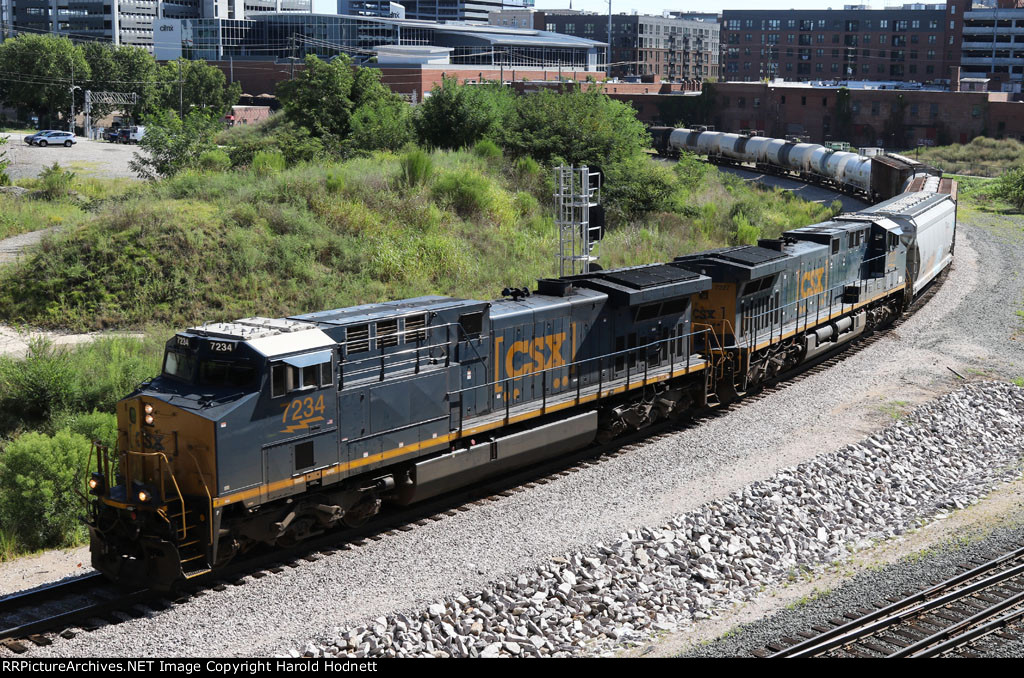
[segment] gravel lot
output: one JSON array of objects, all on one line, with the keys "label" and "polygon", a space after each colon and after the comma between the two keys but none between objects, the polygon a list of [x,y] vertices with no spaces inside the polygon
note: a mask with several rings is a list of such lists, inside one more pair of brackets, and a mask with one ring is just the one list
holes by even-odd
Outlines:
[{"label": "gravel lot", "polygon": [[658,525],[785,468],[860,439],[892,420],[893,412],[952,390],[959,382],[946,367],[973,378],[981,374],[1004,378],[1024,375],[1024,345],[1011,339],[1020,328],[1013,301],[1024,298],[1024,278],[1016,274],[1022,253],[1021,230],[1001,227],[998,219],[975,213],[959,231],[956,262],[945,285],[934,298],[896,331],[835,367],[788,386],[781,393],[638,450],[523,493],[430,524],[257,581],[204,596],[167,613],[128,622],[31,651],[32,655],[267,655],[303,647],[311,638],[328,639],[335,630],[401,610],[415,611],[436,600],[485,587],[488,582],[516,576],[569,551],[589,549],[598,542],[612,543],[628,529]]},{"label": "gravel lot", "polygon": [[79,137],[76,144],[70,148],[49,146],[45,148],[30,146],[23,141],[25,134],[7,134],[9,141],[5,148],[11,164],[7,171],[13,179],[37,177],[43,168],[57,162],[62,166],[82,175],[110,178],[138,178],[127,166],[138,146],[90,140]]}]

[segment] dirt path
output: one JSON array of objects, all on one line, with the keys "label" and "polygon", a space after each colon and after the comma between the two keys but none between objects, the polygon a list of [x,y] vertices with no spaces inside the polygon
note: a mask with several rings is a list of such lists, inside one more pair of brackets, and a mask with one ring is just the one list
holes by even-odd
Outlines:
[{"label": "dirt path", "polygon": [[26,249],[39,243],[48,234],[54,232],[56,228],[45,229],[19,234],[0,241],[0,265],[13,263],[19,259],[24,253]]}]

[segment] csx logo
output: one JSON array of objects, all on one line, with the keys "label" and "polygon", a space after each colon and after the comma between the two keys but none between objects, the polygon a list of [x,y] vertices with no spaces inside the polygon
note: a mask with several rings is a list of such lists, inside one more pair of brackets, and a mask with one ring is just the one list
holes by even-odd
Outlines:
[{"label": "csx logo", "polygon": [[508,347],[505,357],[505,369],[506,377],[518,377],[534,372],[566,365],[562,353],[562,346],[566,338],[566,332],[540,337],[516,341]]},{"label": "csx logo", "polygon": [[822,293],[824,290],[822,278],[824,273],[824,267],[813,269],[802,274],[800,281],[800,297],[805,298],[813,295]]}]

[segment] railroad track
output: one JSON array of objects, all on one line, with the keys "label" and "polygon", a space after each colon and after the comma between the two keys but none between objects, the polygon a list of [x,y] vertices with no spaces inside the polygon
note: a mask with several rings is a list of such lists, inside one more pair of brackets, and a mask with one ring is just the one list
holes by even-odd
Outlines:
[{"label": "railroad track", "polygon": [[862,608],[830,621],[833,627],[815,626],[812,631],[798,633],[799,639],[788,637],[753,652],[755,656],[777,658],[796,657],[932,657],[949,656],[976,657],[969,647],[981,639],[993,636],[1011,640],[1017,637],[1007,629],[1024,624],[1024,547],[985,562],[980,561],[960,567],[964,571],[947,580],[900,598],[896,596],[874,604],[875,609]]},{"label": "railroad track", "polygon": [[356,549],[392,536],[504,499],[639,449],[643,445],[673,436],[712,418],[717,418],[760,401],[830,367],[873,344],[901,325],[937,291],[946,277],[944,272],[912,307],[883,332],[861,337],[783,375],[730,404],[698,412],[691,418],[661,422],[606,443],[593,446],[503,478],[456,491],[418,505],[384,513],[365,527],[332,532],[288,549],[280,549],[260,554],[188,583],[187,587],[170,595],[146,589],[124,591],[97,574],[81,576],[0,599],[0,645],[15,653],[24,653],[33,645],[43,646],[97,628],[169,609],[210,591],[220,591],[302,566],[343,550]]}]

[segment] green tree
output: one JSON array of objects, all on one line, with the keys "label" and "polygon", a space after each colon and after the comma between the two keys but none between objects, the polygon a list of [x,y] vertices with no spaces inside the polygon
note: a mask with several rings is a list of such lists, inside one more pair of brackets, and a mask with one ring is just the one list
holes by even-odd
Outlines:
[{"label": "green tree", "polygon": [[75,491],[84,493],[86,472],[91,448],[90,441],[85,436],[63,429],[52,437],[37,432],[27,433],[16,438],[6,445],[0,458],[0,524],[7,535],[13,535],[21,546],[26,549],[73,545],[79,541],[83,531],[80,522],[82,505]]},{"label": "green tree", "polygon": [[356,108],[351,121],[353,147],[363,150],[398,150],[413,140],[413,132],[411,120],[411,109],[408,103],[396,98],[368,103]]},{"label": "green tree", "polygon": [[[8,39],[0,44],[0,101],[22,112],[28,112],[39,117],[41,125],[56,126],[70,114],[72,82],[81,85],[90,78],[90,69],[81,49],[67,38],[44,35],[21,34],[15,38]],[[83,90],[74,90],[76,110],[80,110],[84,100]]]},{"label": "green tree", "polygon": [[627,104],[613,100],[594,86],[583,92],[578,85],[572,84],[564,92],[544,91],[519,97],[515,102],[515,110],[509,124],[504,146],[516,156],[529,156],[543,163],[548,163],[555,159],[576,165],[586,165],[607,173],[616,165],[629,161],[649,146],[650,139],[643,124],[637,120],[635,110]]},{"label": "green tree", "polygon": [[194,109],[200,109],[217,117],[227,114],[232,106],[236,104],[241,93],[241,86],[238,82],[228,85],[224,73],[217,67],[208,65],[204,60],[191,61],[184,59],[168,62],[158,70],[158,104],[160,108],[174,110],[186,114]]},{"label": "green tree", "polygon": [[1024,210],[1024,166],[1019,166],[1006,172],[994,182],[993,196],[998,199],[1006,201],[1012,205],[1018,210]]},{"label": "green tree", "polygon": [[432,148],[455,149],[471,146],[483,138],[499,141],[503,138],[503,130],[515,107],[516,98],[511,90],[495,83],[475,85],[459,84],[457,79],[446,77],[415,110],[413,122],[417,137],[421,144]]},{"label": "green tree", "polygon": [[87,84],[88,89],[95,91],[111,91],[137,94],[137,102],[134,106],[120,107],[109,104],[93,104],[92,111],[93,118],[101,118],[117,110],[122,110],[127,115],[136,120],[140,119],[142,115],[154,112],[158,102],[157,72],[158,68],[155,59],[143,48],[132,46],[115,46],[109,43],[90,42],[82,46],[85,58],[90,67],[91,77]]},{"label": "green tree", "polygon": [[213,138],[223,129],[223,124],[215,110],[197,109],[190,110],[183,121],[171,110],[164,110],[144,119],[147,131],[138,144],[144,153],[135,152],[128,166],[141,177],[149,179],[171,176],[184,169],[198,167],[203,153],[217,148]]},{"label": "green tree", "polygon": [[348,136],[354,103],[352,97],[355,77],[350,59],[342,54],[328,63],[311,54],[305,61],[305,68],[295,79],[278,83],[277,94],[282,104],[287,119],[308,130],[315,136],[335,136],[340,139]]}]

